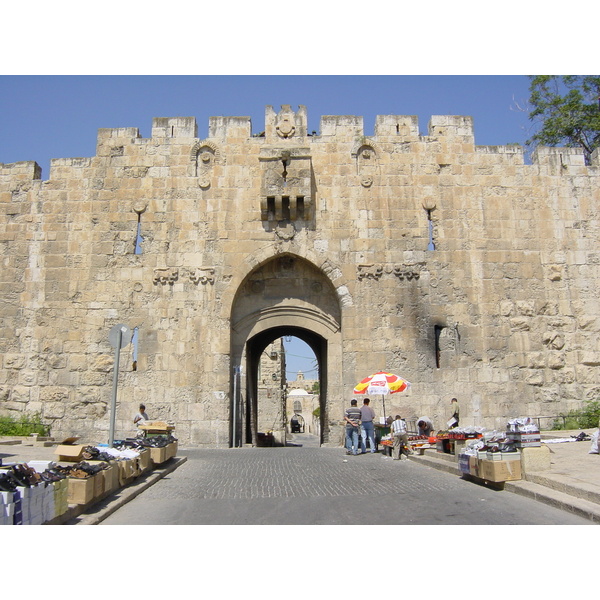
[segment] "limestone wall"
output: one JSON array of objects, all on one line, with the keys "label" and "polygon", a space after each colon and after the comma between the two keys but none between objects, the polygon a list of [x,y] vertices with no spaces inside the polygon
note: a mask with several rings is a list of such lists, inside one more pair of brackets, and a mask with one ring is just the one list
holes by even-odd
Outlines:
[{"label": "limestone wall", "polygon": [[[142,138],[136,128],[100,129],[95,157],[54,159],[46,181],[35,162],[0,164],[0,412],[40,411],[55,435],[107,435],[114,355],[107,333],[118,322],[139,330],[136,370],[132,345],[122,350],[116,435],[130,435],[137,405],[144,401],[151,418],[174,420],[182,443],[225,447],[230,441],[233,390],[232,365],[243,350],[243,324],[280,312],[276,322],[311,323],[331,333],[327,348],[324,442],[338,443],[342,411],[359,379],[381,369],[397,372],[412,381],[411,393],[386,399],[386,412],[431,416],[439,426],[448,418],[450,397],[459,397],[464,423],[503,427],[507,417],[559,414],[598,396],[600,308],[597,295],[600,258],[598,249],[599,157],[588,167],[578,149],[541,147],[528,165],[519,146],[477,147],[470,117],[432,116],[427,135],[420,135],[415,116],[377,116],[374,136],[364,136],[361,116],[323,116],[319,133],[309,135],[305,108],[276,110],[269,106],[257,133],[247,117],[211,117],[207,139],[198,139],[194,118],[154,118],[151,138]],[[276,291],[279,268],[302,277],[305,293]],[[143,238],[141,255],[134,253],[138,224]],[[272,266],[284,256],[289,265]]]}]

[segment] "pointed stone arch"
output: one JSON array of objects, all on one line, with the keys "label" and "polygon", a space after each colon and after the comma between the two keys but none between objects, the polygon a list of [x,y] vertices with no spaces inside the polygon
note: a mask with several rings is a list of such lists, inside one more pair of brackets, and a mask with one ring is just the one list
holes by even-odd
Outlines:
[{"label": "pointed stone arch", "polygon": [[307,259],[290,253],[281,253],[260,261],[251,269],[247,270],[246,275],[240,279],[230,304],[231,361],[234,373],[242,372],[239,380],[232,381],[232,440],[256,444],[256,432],[253,428],[257,415],[256,382],[257,355],[276,338],[291,335],[298,336],[311,346],[319,363],[319,374],[321,394],[321,443],[338,445],[339,441],[330,426],[330,398],[337,398],[342,385],[342,375],[337,366],[341,364],[342,346],[342,313],[343,303],[338,290],[326,272]]}]

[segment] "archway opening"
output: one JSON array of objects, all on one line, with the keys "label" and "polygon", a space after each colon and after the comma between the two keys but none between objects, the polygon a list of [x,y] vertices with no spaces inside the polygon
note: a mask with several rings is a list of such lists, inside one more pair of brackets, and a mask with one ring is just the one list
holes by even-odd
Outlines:
[{"label": "archway opening", "polygon": [[[267,446],[303,445],[291,441],[294,433],[303,433],[309,444],[321,445],[322,440],[322,418],[325,399],[321,390],[326,390],[325,370],[319,367],[327,362],[327,341],[319,335],[307,329],[282,326],[266,330],[249,339],[246,346],[246,391],[243,410],[241,438],[244,444],[256,446]],[[306,379],[304,371],[297,366],[304,364],[310,367],[306,372],[312,379]],[[301,431],[291,432],[298,420],[301,424]],[[297,349],[303,354],[288,353],[286,347],[291,350]]]}]

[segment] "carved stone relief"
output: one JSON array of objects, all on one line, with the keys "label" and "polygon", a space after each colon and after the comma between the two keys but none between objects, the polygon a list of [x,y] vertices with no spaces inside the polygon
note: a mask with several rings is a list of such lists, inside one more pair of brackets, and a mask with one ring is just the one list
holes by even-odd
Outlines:
[{"label": "carved stone relief", "polygon": [[420,270],[413,265],[409,266],[405,265],[366,264],[359,264],[357,268],[357,277],[359,281],[367,279],[378,280],[385,274],[389,275],[393,275],[402,281],[405,280],[416,280],[420,278]]},{"label": "carved stone relief", "polygon": [[[204,285],[209,284],[214,284],[215,279],[214,275],[215,269],[212,267],[202,267],[193,269],[183,268],[182,271],[182,276],[196,285],[200,283]],[[154,270],[153,284],[157,284],[166,285],[166,284],[173,285],[179,278],[179,268],[160,268]]]},{"label": "carved stone relief", "polygon": [[209,141],[200,141],[192,148],[191,156],[193,176],[197,177],[198,185],[203,189],[208,189],[211,185],[212,179],[214,172],[214,166],[222,162],[221,153],[217,145]]}]

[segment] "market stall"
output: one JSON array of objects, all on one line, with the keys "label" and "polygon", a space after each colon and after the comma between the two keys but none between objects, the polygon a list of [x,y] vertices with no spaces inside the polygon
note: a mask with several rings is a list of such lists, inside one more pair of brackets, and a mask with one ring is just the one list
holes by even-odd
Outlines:
[{"label": "market stall", "polygon": [[466,440],[458,455],[458,463],[460,471],[464,475],[502,486],[507,481],[521,480],[522,476],[522,466],[523,454],[528,449],[541,447],[541,435],[538,427],[530,418],[519,418],[508,421],[506,431],[485,431],[477,438]]},{"label": "market stall", "polygon": [[178,442],[170,433],[139,439],[129,439],[115,442],[111,448],[105,444],[80,444],[78,438],[71,438],[58,445],[54,453],[54,460],[33,460],[26,463],[3,463],[0,467],[0,525],[34,525],[48,523],[59,523],[79,508],[91,506],[119,489],[133,482],[137,477],[176,456]]}]

